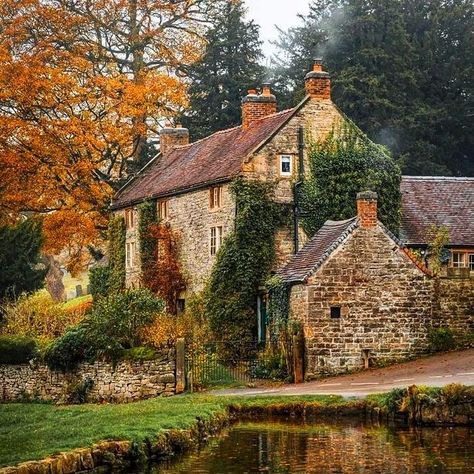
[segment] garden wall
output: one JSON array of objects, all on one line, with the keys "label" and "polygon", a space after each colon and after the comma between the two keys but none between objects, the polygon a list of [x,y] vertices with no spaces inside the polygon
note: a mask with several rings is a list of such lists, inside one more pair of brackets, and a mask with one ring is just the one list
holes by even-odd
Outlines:
[{"label": "garden wall", "polygon": [[[156,359],[141,362],[123,361],[114,366],[110,363],[100,362],[80,365],[78,369],[71,373],[64,373],[50,370],[46,365],[0,365],[0,401],[13,401],[31,399],[68,403],[79,402],[86,393],[88,402],[127,402],[159,396],[169,396],[176,393],[176,352],[174,347],[160,350]],[[92,380],[92,386],[87,390],[88,382]]]}]

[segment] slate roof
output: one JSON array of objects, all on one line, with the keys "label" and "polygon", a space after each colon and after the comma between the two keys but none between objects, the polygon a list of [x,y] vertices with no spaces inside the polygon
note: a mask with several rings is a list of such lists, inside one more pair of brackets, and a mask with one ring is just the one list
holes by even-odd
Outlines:
[{"label": "slate roof", "polygon": [[277,274],[283,281],[290,282],[300,282],[304,281],[321,266],[326,259],[351,232],[357,227],[358,223],[357,216],[350,219],[342,221],[334,221],[328,220],[324,224],[309,242],[295,255],[290,260]]},{"label": "slate roof", "polygon": [[245,131],[241,126],[215,133],[206,138],[190,144],[174,148],[164,155],[159,155],[132,180],[117,193],[111,207],[115,209],[128,206],[142,201],[147,198],[153,198],[170,195],[215,183],[229,180],[239,174],[242,162],[249,154],[274,135],[288,120],[295,112],[297,108],[284,111],[268,116],[257,121]]},{"label": "slate roof", "polygon": [[474,178],[433,177],[403,176],[401,185],[402,201],[402,214],[400,238],[405,245],[427,244],[426,232],[431,225],[445,225],[449,228],[450,238],[450,245],[463,246],[474,246]]}]

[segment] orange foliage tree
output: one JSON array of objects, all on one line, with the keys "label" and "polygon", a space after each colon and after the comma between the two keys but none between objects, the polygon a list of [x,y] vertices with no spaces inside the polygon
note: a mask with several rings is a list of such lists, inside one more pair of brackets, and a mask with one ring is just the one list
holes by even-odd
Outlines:
[{"label": "orange foliage tree", "polygon": [[85,246],[97,243],[100,230],[106,227],[106,211],[115,183],[122,182],[128,175],[130,162],[138,162],[146,153],[148,140],[156,134],[160,119],[178,113],[186,103],[185,81],[181,72],[185,66],[197,58],[203,46],[201,39],[202,26],[209,9],[207,0],[1,0],[0,5],[0,224],[14,221],[23,212],[44,214],[45,252],[52,254],[67,251],[70,271],[81,266]]}]

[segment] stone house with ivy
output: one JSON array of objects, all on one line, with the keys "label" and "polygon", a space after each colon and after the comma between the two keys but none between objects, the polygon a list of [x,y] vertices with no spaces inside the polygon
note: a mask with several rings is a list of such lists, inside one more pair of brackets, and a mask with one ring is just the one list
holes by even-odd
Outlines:
[{"label": "stone house with ivy", "polygon": [[[377,194],[369,191],[357,194],[357,215],[345,221],[327,221],[311,240],[277,272],[281,287],[288,289],[288,314],[282,316],[300,322],[304,333],[306,349],[306,377],[310,378],[325,374],[334,374],[369,366],[372,362],[387,363],[412,357],[427,352],[430,344],[430,334],[438,328],[447,328],[461,338],[474,334],[474,279],[461,273],[434,275],[412,250],[390,232],[377,218]],[[455,241],[451,251],[455,256],[459,237],[454,226],[450,226]],[[416,181],[444,181],[438,178],[409,178],[409,182]],[[405,210],[405,226],[407,226],[409,212]],[[416,226],[408,228],[413,232],[405,235],[414,235]],[[412,197],[405,197],[405,207]]]},{"label": "stone house with ivy", "polygon": [[[214,263],[218,250],[226,236],[232,231],[235,220],[236,206],[229,189],[230,183],[237,177],[253,180],[275,181],[276,185],[275,196],[277,201],[292,207],[294,203],[295,187],[302,178],[307,162],[305,143],[309,138],[321,139],[345,119],[331,100],[330,75],[322,69],[321,61],[317,59],[312,70],[306,76],[306,97],[294,108],[277,113],[277,101],[268,85],[263,85],[261,91],[249,90],[247,96],[242,99],[242,122],[240,126],[215,133],[206,138],[190,143],[188,130],[180,126],[163,128],[160,135],[160,153],[152,160],[117,193],[111,207],[113,212],[124,216],[126,224],[126,283],[127,287],[139,285],[142,272],[139,251],[138,206],[147,200],[156,203],[158,218],[179,234],[179,259],[186,283],[186,289],[179,298],[181,308],[187,296],[202,289]],[[276,243],[277,267],[285,263],[301,245],[305,238],[296,218],[291,223],[277,231]]]}]

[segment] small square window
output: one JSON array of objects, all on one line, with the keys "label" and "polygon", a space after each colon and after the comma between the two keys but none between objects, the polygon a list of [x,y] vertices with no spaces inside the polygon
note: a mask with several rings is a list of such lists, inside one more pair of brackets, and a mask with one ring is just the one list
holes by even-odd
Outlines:
[{"label": "small square window", "polygon": [[159,219],[164,219],[168,218],[169,212],[169,201],[167,200],[161,200],[159,201],[158,202],[158,215]]},{"label": "small square window", "polygon": [[340,319],[341,317],[341,307],[339,306],[331,306],[330,309],[330,315],[331,319]]},{"label": "small square window", "polygon": [[283,176],[291,176],[292,174],[292,157],[289,155],[281,155],[280,158],[280,174]]},{"label": "small square window", "polygon": [[452,266],[455,268],[459,268],[464,267],[466,266],[465,259],[465,255],[467,254],[460,252],[453,252],[452,255]]},{"label": "small square window", "polygon": [[218,209],[221,207],[222,203],[222,186],[218,186],[210,188],[209,201],[210,209]]}]

